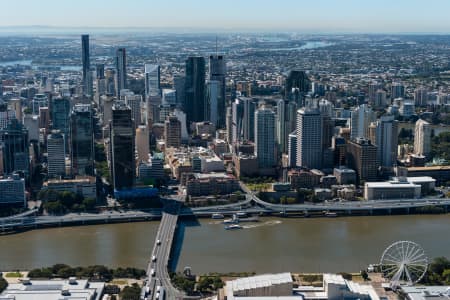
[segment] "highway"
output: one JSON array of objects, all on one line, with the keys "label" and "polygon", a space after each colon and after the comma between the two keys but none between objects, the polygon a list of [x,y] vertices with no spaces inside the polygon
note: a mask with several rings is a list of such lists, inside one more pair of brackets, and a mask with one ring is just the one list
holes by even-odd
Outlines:
[{"label": "highway", "polygon": [[[245,212],[249,214],[255,214],[294,213],[317,212],[327,211],[328,212],[345,212],[349,214],[353,211],[368,211],[415,208],[433,205],[450,207],[450,198],[401,199],[391,200],[361,201],[345,202],[334,202],[311,204],[299,204],[285,205],[268,203],[261,200],[253,194],[248,194],[246,200],[242,202],[220,206],[193,208],[184,207],[180,209],[179,216],[187,216],[208,217],[215,213],[221,213],[225,215],[231,215],[238,212]],[[163,213],[161,209],[155,209],[146,211],[134,210],[124,211],[120,212],[114,211],[99,213],[74,213],[58,216],[38,216],[26,215],[14,216],[0,219],[0,231],[23,228],[35,228],[49,226],[57,226],[81,224],[95,224],[136,221],[157,219],[161,218]]]}]

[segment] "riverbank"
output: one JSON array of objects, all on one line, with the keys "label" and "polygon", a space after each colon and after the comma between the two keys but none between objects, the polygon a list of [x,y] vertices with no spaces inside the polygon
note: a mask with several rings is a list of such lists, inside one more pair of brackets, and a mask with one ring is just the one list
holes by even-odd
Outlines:
[{"label": "riverbank", "polygon": [[[381,204],[385,206],[378,207],[364,203],[351,203],[351,205],[323,206],[316,205],[302,206],[285,206],[269,210],[255,207],[242,209],[238,211],[253,216],[258,216],[289,218],[319,218],[324,217],[328,218],[356,216],[408,215],[437,214],[445,214],[449,212],[450,203],[447,198],[445,201],[440,199],[433,202],[428,201],[420,203],[416,202],[398,202],[392,203],[376,201],[377,205]],[[84,225],[103,224],[124,223],[156,220],[161,218],[161,211],[145,212],[137,210],[122,212],[111,211],[98,214],[88,214],[72,213],[60,216],[36,216],[20,218],[12,218],[8,220],[0,221],[0,236],[19,233],[42,228],[84,226]],[[230,210],[226,211],[212,208],[207,210],[193,212],[190,208],[186,208],[186,212],[180,211],[180,218],[210,218],[216,212],[221,212],[221,214],[231,217],[237,210]]]}]

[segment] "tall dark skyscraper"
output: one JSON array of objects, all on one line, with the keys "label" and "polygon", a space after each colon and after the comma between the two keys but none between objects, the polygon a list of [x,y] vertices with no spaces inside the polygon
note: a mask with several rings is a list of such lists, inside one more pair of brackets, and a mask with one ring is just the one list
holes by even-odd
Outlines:
[{"label": "tall dark skyscraper", "polygon": [[92,79],[90,75],[90,63],[89,42],[89,35],[83,35],[81,36],[82,48],[82,75],[83,91],[84,95],[86,95],[90,94],[90,87],[92,84],[88,81]]},{"label": "tall dark skyscraper", "polygon": [[185,97],[186,101],[184,107],[187,117],[187,123],[194,122],[204,121],[206,116],[205,103],[205,59],[202,57],[189,57],[186,61],[186,72],[185,93]]},{"label": "tall dark skyscraper", "polygon": [[116,59],[115,57],[116,63],[116,92],[117,96],[120,96],[120,91],[127,88],[127,81],[126,60],[126,49],[124,48],[118,48],[116,51]]},{"label": "tall dark skyscraper", "polygon": [[59,130],[64,134],[68,133],[69,124],[70,106],[70,100],[64,97],[62,98],[53,98],[51,101],[51,113],[52,129]]},{"label": "tall dark skyscraper", "polygon": [[225,81],[226,73],[226,63],[223,55],[210,55],[209,60],[209,79],[215,81],[219,81],[219,87],[218,91],[219,91],[217,99],[217,124],[216,124],[218,128],[224,128],[226,124],[226,85]]},{"label": "tall dark skyscraper", "polygon": [[133,187],[135,176],[135,127],[131,115],[131,109],[122,102],[118,102],[113,105],[112,112],[112,120],[110,124],[110,141],[112,158],[111,161],[111,177],[113,181],[114,189],[119,190],[131,188]]},{"label": "tall dark skyscraper", "polygon": [[25,173],[29,173],[29,153],[28,134],[28,130],[16,119],[11,119],[8,125],[4,128],[0,130],[0,141],[3,145],[3,165],[5,174],[10,174],[16,171],[22,171]]},{"label": "tall dark skyscraper", "polygon": [[88,104],[76,104],[73,109],[70,116],[70,145],[72,168],[73,175],[94,175],[94,147],[93,124],[92,107]]},{"label": "tall dark skyscraper", "polygon": [[285,88],[285,99],[291,101],[295,101],[300,107],[304,105],[304,96],[310,89],[310,81],[305,72],[297,70],[291,71],[286,79]]}]

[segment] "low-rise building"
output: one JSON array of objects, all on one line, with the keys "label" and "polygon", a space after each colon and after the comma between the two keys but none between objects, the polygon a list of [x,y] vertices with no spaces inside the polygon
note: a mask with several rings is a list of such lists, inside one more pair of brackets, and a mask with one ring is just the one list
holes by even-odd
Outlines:
[{"label": "low-rise building", "polygon": [[339,300],[343,299],[378,300],[382,300],[387,299],[386,295],[369,284],[362,284],[343,279],[342,275],[334,274],[323,274],[323,285],[318,287],[314,286],[305,286],[301,285],[294,288],[294,283],[290,273],[282,273],[278,274],[266,274],[243,278],[238,279],[226,282],[224,288],[219,293],[218,299],[221,300],[285,300]]},{"label": "low-rise building", "polygon": [[239,190],[240,188],[238,180],[234,177],[230,175],[223,173],[213,173],[207,174],[195,173],[187,175],[186,182],[186,194],[190,196],[195,196],[218,195],[229,194]]},{"label": "low-rise building", "polygon": [[374,200],[397,199],[413,199],[420,198],[421,194],[421,186],[417,184],[412,183],[405,180],[393,180],[386,182],[369,182],[365,183],[364,190],[364,196],[365,200]]},{"label": "low-rise building", "polygon": [[6,179],[0,179],[0,205],[20,205],[26,207],[25,181],[22,177],[21,179],[18,174],[14,174]]},{"label": "low-rise building", "polygon": [[[424,195],[429,194],[429,193],[434,191],[435,189],[436,180],[433,178],[429,176],[420,176],[416,177],[404,177],[407,182],[421,186],[421,194]],[[393,179],[398,181],[402,179],[394,177],[395,178]]]},{"label": "low-rise building", "polygon": [[100,300],[103,294],[103,290],[105,285],[103,282],[88,282],[88,280],[78,280],[75,278],[70,278],[67,280],[35,280],[23,279],[21,283],[10,283],[7,288],[0,295],[0,300],[27,300],[31,299],[38,300],[58,300],[62,299],[69,300]]},{"label": "low-rise building", "polygon": [[435,179],[436,179],[436,184],[440,185],[445,183],[450,180],[450,166],[431,166],[427,167],[411,167],[407,168],[407,176],[410,177],[414,177],[429,176]]},{"label": "low-rise building", "polygon": [[315,172],[302,170],[290,170],[288,173],[288,180],[291,184],[291,188],[293,189],[304,188],[311,189],[319,185],[321,176],[322,175]]},{"label": "low-rise building", "polygon": [[327,188],[315,188],[314,191],[314,195],[319,199],[317,200],[323,201],[329,199],[331,199],[333,194],[332,195],[332,190]]},{"label": "low-rise building", "polygon": [[78,176],[74,179],[50,179],[46,182],[44,182],[43,189],[50,189],[56,191],[69,191],[74,193],[79,194],[86,198],[96,198],[96,178],[91,176]]},{"label": "low-rise building", "polygon": [[149,179],[160,179],[164,178],[165,175],[164,170],[164,163],[162,159],[153,157],[148,161],[150,162],[140,162],[138,168],[138,176],[140,181],[143,181]]},{"label": "low-rise building", "polygon": [[231,300],[252,298],[253,299],[264,299],[265,297],[284,296],[292,296],[293,282],[292,277],[290,273],[280,273],[278,274],[266,274],[236,279],[231,281],[227,281],[224,287],[223,299]]},{"label": "low-rise building", "polygon": [[352,169],[348,168],[344,166],[342,166],[338,168],[334,168],[333,174],[336,178],[338,184],[356,184],[356,178],[357,180],[356,172]]},{"label": "low-rise building", "polygon": [[401,286],[401,290],[407,300],[450,300],[450,285],[444,286]]}]

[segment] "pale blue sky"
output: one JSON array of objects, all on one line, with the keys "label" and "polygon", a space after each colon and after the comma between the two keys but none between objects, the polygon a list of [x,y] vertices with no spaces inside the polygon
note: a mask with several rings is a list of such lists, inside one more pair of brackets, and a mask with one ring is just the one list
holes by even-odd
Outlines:
[{"label": "pale blue sky", "polygon": [[209,0],[40,0],[11,0],[0,2],[0,26],[18,26],[41,25],[76,27],[186,27],[203,29],[218,29],[293,30],[309,32],[433,32],[450,33],[450,0],[308,0],[225,0],[219,1]]}]

